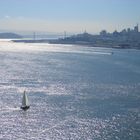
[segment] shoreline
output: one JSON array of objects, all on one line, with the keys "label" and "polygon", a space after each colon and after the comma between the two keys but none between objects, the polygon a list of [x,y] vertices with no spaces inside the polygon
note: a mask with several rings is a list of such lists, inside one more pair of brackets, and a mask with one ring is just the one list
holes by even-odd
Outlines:
[{"label": "shoreline", "polygon": [[140,48],[138,47],[134,47],[122,45],[122,46],[117,45],[113,44],[98,44],[87,42],[81,42],[83,41],[79,42],[80,41],[72,42],[67,42],[61,41],[57,39],[54,40],[50,39],[52,40],[48,39],[40,39],[36,40],[30,39],[20,39],[16,40],[11,40],[12,42],[19,43],[42,43],[55,44],[70,45],[78,45],[86,47],[98,47],[107,48],[122,49],[135,49],[140,50]]}]

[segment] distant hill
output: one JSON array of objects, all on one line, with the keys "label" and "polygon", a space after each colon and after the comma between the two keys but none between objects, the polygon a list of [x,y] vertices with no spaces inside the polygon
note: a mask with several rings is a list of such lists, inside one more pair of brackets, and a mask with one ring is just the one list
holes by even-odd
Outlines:
[{"label": "distant hill", "polygon": [[14,33],[0,33],[0,38],[3,39],[12,39],[15,38],[13,39],[18,38],[22,38],[22,36]]}]

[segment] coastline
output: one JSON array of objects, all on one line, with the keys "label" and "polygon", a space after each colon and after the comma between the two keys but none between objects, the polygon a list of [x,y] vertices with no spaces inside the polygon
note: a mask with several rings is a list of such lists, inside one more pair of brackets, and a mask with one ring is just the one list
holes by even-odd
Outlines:
[{"label": "coastline", "polygon": [[123,44],[121,45],[110,43],[112,44],[98,43],[100,44],[90,42],[80,41],[73,41],[75,42],[69,41],[65,41],[57,39],[37,39],[39,40],[35,39],[37,40],[29,39],[17,39],[19,40],[13,39],[15,40],[11,40],[12,42],[19,43],[43,43],[54,44],[58,44],[73,45],[78,45],[86,47],[86,46],[89,47],[97,47],[108,48],[123,49],[135,49],[140,50],[140,47],[138,47],[130,46],[126,44],[127,45]]}]

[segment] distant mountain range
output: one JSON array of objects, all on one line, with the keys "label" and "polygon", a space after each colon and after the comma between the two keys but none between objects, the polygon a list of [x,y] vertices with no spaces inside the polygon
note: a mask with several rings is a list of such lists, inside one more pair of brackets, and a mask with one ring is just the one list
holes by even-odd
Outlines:
[{"label": "distant mountain range", "polygon": [[14,38],[15,39],[22,38],[22,36],[14,33],[0,33],[0,39],[13,39]]}]

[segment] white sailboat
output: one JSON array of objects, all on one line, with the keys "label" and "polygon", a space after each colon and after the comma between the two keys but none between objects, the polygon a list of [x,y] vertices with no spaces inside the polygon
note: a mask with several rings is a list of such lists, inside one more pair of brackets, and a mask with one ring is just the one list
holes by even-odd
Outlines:
[{"label": "white sailboat", "polygon": [[21,109],[26,110],[30,108],[29,102],[25,91],[24,90],[23,96]]}]

